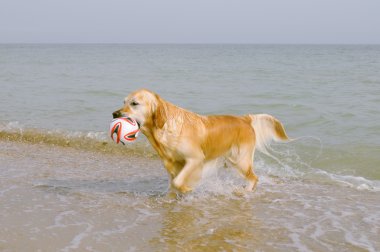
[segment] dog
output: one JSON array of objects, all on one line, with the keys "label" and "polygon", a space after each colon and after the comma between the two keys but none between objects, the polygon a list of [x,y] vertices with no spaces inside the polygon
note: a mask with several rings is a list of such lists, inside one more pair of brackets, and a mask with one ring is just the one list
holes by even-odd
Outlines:
[{"label": "dog", "polygon": [[127,116],[136,120],[142,133],[146,136],[162,160],[169,175],[171,190],[184,193],[191,191],[202,176],[202,170],[205,164],[223,156],[231,163],[248,182],[245,190],[252,191],[256,189],[258,178],[254,172],[253,162],[255,149],[265,151],[267,146],[272,140],[281,141],[289,140],[282,123],[271,115],[263,114],[250,114],[241,116],[227,115],[200,115],[177,106],[165,100],[155,93],[146,89],[140,89],[128,95],[124,100],[124,106],[113,113],[113,118]]}]

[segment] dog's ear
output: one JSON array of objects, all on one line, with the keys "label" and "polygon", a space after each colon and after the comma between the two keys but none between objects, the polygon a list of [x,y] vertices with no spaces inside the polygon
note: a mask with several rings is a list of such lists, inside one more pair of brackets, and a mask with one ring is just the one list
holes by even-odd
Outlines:
[{"label": "dog's ear", "polygon": [[154,125],[158,128],[162,128],[167,120],[166,111],[166,107],[164,103],[157,94],[155,95],[156,101],[156,102],[154,110],[152,111],[153,113],[153,121]]}]

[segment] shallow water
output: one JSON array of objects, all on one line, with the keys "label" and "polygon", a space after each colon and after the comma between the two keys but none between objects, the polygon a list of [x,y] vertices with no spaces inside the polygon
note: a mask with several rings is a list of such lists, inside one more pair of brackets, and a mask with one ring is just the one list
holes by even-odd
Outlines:
[{"label": "shallow water", "polygon": [[168,184],[163,166],[159,160],[136,157],[124,158],[124,155],[79,150],[71,147],[1,141],[0,192],[0,222],[0,249],[11,251],[36,250],[89,251],[170,251],[174,250],[209,251],[220,250],[251,251],[283,251],[287,250],[318,251],[377,251],[380,247],[378,237],[380,230],[380,193],[363,188],[357,188],[327,180],[315,181],[307,177],[299,178],[268,175],[263,160],[257,161],[257,169],[261,180],[256,193],[245,193],[242,188],[244,182],[233,169],[220,167],[215,171],[209,172],[207,179],[191,194],[175,199],[166,198],[165,194]]},{"label": "shallow water", "polygon": [[[11,251],[39,250],[86,251],[171,251],[175,250],[208,251],[222,250],[231,251],[379,251],[380,223],[380,112],[380,46],[303,46],[247,45],[0,45],[0,250]],[[112,111],[120,107],[125,94],[142,87],[150,88],[171,102],[202,114],[216,113],[221,114],[270,113],[280,119],[291,137],[309,136],[287,144],[273,144],[269,156],[257,153],[255,163],[260,180],[256,193],[244,193],[244,182],[232,168],[227,168],[221,163],[206,172],[200,185],[191,194],[175,199],[166,198],[167,176],[161,162],[143,136],[134,145],[118,146],[109,141],[107,130]]]}]

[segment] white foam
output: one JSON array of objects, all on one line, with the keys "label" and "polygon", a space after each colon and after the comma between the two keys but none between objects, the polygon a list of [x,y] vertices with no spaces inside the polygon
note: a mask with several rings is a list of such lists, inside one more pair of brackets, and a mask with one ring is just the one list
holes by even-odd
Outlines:
[{"label": "white foam", "polygon": [[380,192],[380,181],[378,180],[369,180],[365,178],[359,176],[345,175],[339,175],[331,173],[318,169],[314,169],[314,173],[320,175],[321,175],[331,181],[341,185],[351,187],[349,188],[354,188],[361,191],[365,190],[375,192]]},{"label": "white foam", "polygon": [[[358,190],[363,190],[375,192],[380,192],[380,180],[370,180],[363,177],[350,175],[342,175],[336,174],[312,167],[311,164],[312,160],[306,163],[299,154],[292,148],[290,146],[282,145],[285,150],[279,151],[269,148],[270,152],[266,153],[265,155],[273,160],[278,164],[274,165],[269,165],[263,160],[259,159],[256,163],[256,167],[264,171],[268,175],[277,176],[283,178],[294,178],[307,179],[318,182],[319,181],[327,182],[329,181],[333,183],[354,188]],[[310,138],[318,140],[320,143],[320,152],[322,149],[322,143],[319,138],[309,137],[305,137],[297,138],[296,140],[304,138]],[[317,154],[317,158],[320,156],[321,152]]]},{"label": "white foam", "polygon": [[81,243],[81,241],[85,238],[90,235],[90,233],[94,226],[88,223],[78,223],[78,225],[85,225],[87,226],[85,230],[76,235],[71,241],[69,245],[62,249],[62,251],[69,251],[75,249],[77,249]]},{"label": "white foam", "polygon": [[91,131],[86,134],[86,137],[97,140],[108,140],[108,138],[109,138],[107,133],[105,132],[93,132]]},{"label": "white foam", "polygon": [[300,241],[300,237],[299,234],[295,233],[291,233],[290,235],[289,233],[289,236],[291,239],[295,247],[301,251],[313,251],[311,250]]},{"label": "white foam", "polygon": [[58,228],[62,228],[66,227],[66,225],[62,223],[62,222],[66,216],[75,215],[76,213],[75,211],[69,210],[71,211],[66,211],[62,212],[56,216],[55,216],[54,220],[54,224],[45,228],[49,229]]},{"label": "white foam", "polygon": [[17,121],[11,121],[13,122],[4,123],[0,123],[0,131],[18,132],[22,133],[25,127],[24,125]]},{"label": "white foam", "polygon": [[345,239],[348,243],[366,250],[371,252],[375,252],[377,251],[372,245],[365,235],[361,234],[360,233],[359,238],[355,237],[355,236],[351,231],[347,230],[344,231],[346,231],[344,237]]}]

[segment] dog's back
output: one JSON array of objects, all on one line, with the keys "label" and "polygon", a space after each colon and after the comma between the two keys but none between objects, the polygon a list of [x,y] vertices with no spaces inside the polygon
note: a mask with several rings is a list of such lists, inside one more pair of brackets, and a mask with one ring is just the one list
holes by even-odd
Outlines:
[{"label": "dog's back", "polygon": [[213,159],[219,156],[223,155],[230,150],[233,146],[250,145],[254,146],[255,142],[255,138],[253,129],[251,125],[251,118],[247,116],[216,115],[207,116],[204,122],[205,127],[207,132],[203,143],[202,148],[205,154],[206,159]]}]

